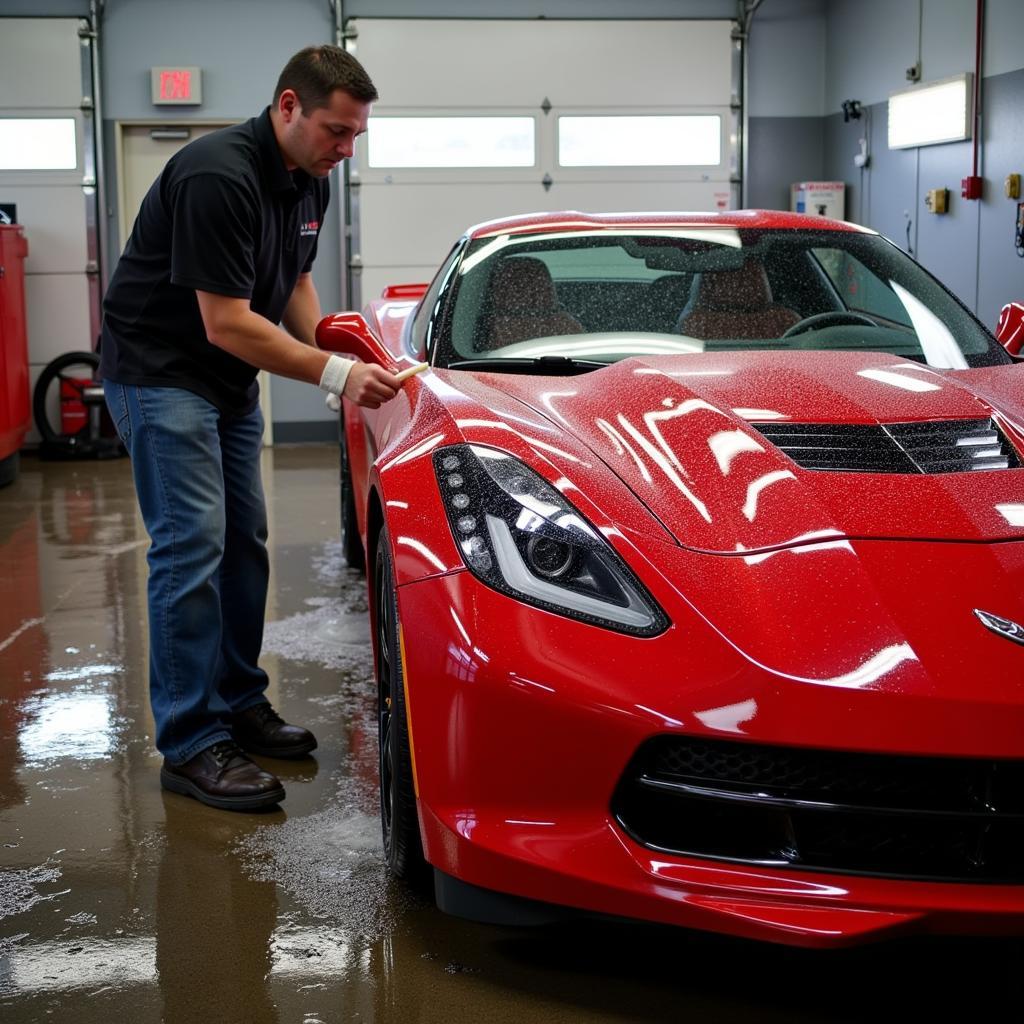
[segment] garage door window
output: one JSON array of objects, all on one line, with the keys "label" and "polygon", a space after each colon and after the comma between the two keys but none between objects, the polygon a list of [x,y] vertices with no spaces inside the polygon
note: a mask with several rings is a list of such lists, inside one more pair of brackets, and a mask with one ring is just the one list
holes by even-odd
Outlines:
[{"label": "garage door window", "polygon": [[558,149],[560,165],[566,167],[649,166],[718,166],[722,160],[721,119],[718,115],[641,115],[637,116],[561,116],[558,123]]},{"label": "garage door window", "polygon": [[0,118],[0,170],[74,170],[77,165],[77,150],[74,118]]},{"label": "garage door window", "polygon": [[536,164],[535,122],[533,117],[374,117],[368,121],[368,163],[373,168],[483,168],[532,167]]}]

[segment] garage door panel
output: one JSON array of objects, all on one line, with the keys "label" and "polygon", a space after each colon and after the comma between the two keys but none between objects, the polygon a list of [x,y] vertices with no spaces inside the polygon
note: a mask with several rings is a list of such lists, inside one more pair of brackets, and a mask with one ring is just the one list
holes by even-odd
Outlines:
[{"label": "garage door panel", "polygon": [[500,187],[484,183],[470,184],[458,184],[408,187],[365,185],[360,189],[359,204],[360,221],[363,226],[361,252],[364,266],[409,266],[422,265],[438,267],[464,229],[478,222],[551,208],[547,195],[539,184],[508,184]]},{"label": "garage door panel", "polygon": [[[380,297],[385,287],[396,284],[419,283],[427,283],[432,280],[444,255],[442,255],[435,263],[416,266],[399,266],[377,267],[364,269],[359,275],[362,300],[364,304]],[[460,232],[457,228],[451,235],[451,244],[458,238]]]},{"label": "garage door panel", "polygon": [[26,276],[25,281],[30,362],[34,365],[43,365],[67,351],[93,349],[95,341],[90,335],[89,281],[84,274],[33,274]]},{"label": "garage door panel", "polygon": [[[734,101],[735,48],[731,21],[631,20],[356,19],[356,55],[372,70],[380,93],[366,141],[358,145],[352,167],[353,256],[360,272],[352,276],[354,303],[375,297],[383,286],[406,276],[425,278],[440,264],[455,238],[470,225],[512,215],[566,209],[592,212],[729,209],[737,189],[728,182],[737,160]],[[520,126],[472,118],[533,117],[535,166],[516,166],[526,150]],[[375,141],[374,120],[391,117],[445,118],[435,124],[391,122],[386,135]],[[564,126],[562,151],[571,167],[559,165],[561,118],[576,116]],[[698,115],[697,120],[650,121],[650,117]],[[380,167],[367,166],[371,141]],[[629,154],[642,166],[617,166]],[[630,120],[581,121],[590,116]],[[714,125],[718,125],[720,146],[714,146]]]},{"label": "garage door panel", "polygon": [[3,102],[5,106],[43,108],[68,106],[69,98],[81,100],[82,92],[81,62],[79,56],[82,44],[78,36],[79,19],[30,18],[4,18],[0,39],[0,65],[3,69]]},{"label": "garage door panel", "polygon": [[372,71],[381,99],[377,114],[393,106],[464,105],[467,95],[479,106],[509,105],[509,82],[518,83],[519,101],[539,107],[546,96],[553,105],[616,106],[639,95],[667,105],[690,104],[728,103],[731,87],[730,40],[732,25],[726,21],[610,21],[358,19],[357,57]]},{"label": "garage door panel", "polygon": [[486,184],[441,185],[414,187],[365,185],[360,190],[360,220],[364,228],[360,255],[365,269],[391,265],[438,267],[457,237],[470,225],[502,217],[548,210],[577,209],[587,212],[682,210],[713,210],[719,202],[728,202],[728,182],[675,182],[648,183],[641,192],[634,184],[603,182],[554,184],[548,192],[538,185],[507,185],[501,188]]},{"label": "garage door panel", "polygon": [[727,208],[730,195],[729,182],[720,180],[704,182],[662,182],[648,183],[640,192],[634,183],[597,182],[591,183],[577,182],[555,183],[548,194],[552,209],[574,208],[589,212],[607,212],[708,211]]},{"label": "garage door panel", "polygon": [[22,186],[17,190],[16,199],[19,223],[24,226],[29,246],[29,255],[25,265],[26,273],[80,273],[84,271],[88,258],[86,238],[86,206],[81,186]]}]

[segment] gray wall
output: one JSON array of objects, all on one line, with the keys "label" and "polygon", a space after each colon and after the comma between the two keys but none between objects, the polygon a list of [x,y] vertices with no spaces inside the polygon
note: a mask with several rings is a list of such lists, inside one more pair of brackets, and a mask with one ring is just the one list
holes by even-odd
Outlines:
[{"label": "gray wall", "polygon": [[[887,149],[887,97],[908,86],[905,71],[920,58],[924,82],[975,69],[975,3],[971,0],[831,0],[826,9],[824,155],[823,177],[848,183],[847,217],[874,228],[906,248],[909,243],[918,259],[971,307],[985,324],[993,328],[1002,304],[1024,298],[1024,261],[1017,257],[1012,244],[1016,203],[1003,197],[1002,181],[1009,172],[1024,173],[1024,13],[1019,0],[986,0],[982,77],[982,130],[979,170],[986,182],[981,202],[960,199],[960,180],[972,172],[972,145],[970,141],[902,150]],[[925,193],[931,188],[949,188],[952,207],[947,215],[931,215],[924,206]],[[857,99],[865,106],[865,118],[845,124],[838,112],[844,99]],[[869,138],[871,162],[863,171],[852,164],[861,135]]]},{"label": "gray wall", "polygon": [[766,0],[753,20],[750,36],[748,81],[749,153],[746,204],[752,208],[789,209],[791,184],[796,181],[821,179],[823,172],[824,149],[823,134],[826,23],[824,4],[813,4],[781,6]]}]

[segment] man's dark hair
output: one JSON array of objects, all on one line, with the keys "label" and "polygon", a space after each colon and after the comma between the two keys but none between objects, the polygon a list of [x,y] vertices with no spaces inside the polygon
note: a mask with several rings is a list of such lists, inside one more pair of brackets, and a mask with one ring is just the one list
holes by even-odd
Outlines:
[{"label": "man's dark hair", "polygon": [[290,89],[297,94],[303,113],[307,116],[316,110],[328,106],[333,92],[339,89],[361,102],[367,103],[378,99],[377,89],[360,63],[346,51],[333,45],[325,44],[303,48],[291,58],[282,71],[276,86],[273,99],[275,107],[283,90]]}]

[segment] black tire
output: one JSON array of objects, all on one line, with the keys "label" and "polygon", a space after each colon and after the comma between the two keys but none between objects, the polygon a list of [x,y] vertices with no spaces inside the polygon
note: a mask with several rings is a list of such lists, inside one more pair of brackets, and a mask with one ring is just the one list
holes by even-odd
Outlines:
[{"label": "black tire", "polygon": [[382,533],[378,541],[374,575],[374,603],[376,636],[376,670],[378,694],[378,728],[381,820],[385,858],[389,871],[396,877],[417,885],[425,883],[429,873],[423,853],[416,807],[401,655],[400,651],[398,609],[391,557],[386,533]]},{"label": "black tire", "polygon": [[13,483],[17,478],[19,473],[20,459],[20,455],[19,451],[15,451],[10,455],[0,460],[0,487],[6,487]]},{"label": "black tire", "polygon": [[340,535],[343,559],[349,567],[365,573],[365,554],[359,533],[355,507],[354,493],[348,456],[344,417],[344,411],[339,414],[339,480],[340,502]]},{"label": "black tire", "polygon": [[[87,351],[65,353],[50,362],[44,369],[37,380],[33,393],[33,414],[36,426],[43,440],[52,444],[67,437],[49,421],[47,411],[47,396],[53,382],[68,379],[77,380],[85,374],[68,374],[64,372],[73,367],[86,368],[90,380],[95,380],[100,361],[98,353]],[[77,433],[84,436],[88,434],[88,423]]]}]

